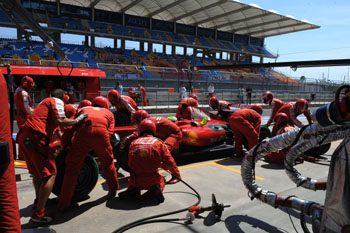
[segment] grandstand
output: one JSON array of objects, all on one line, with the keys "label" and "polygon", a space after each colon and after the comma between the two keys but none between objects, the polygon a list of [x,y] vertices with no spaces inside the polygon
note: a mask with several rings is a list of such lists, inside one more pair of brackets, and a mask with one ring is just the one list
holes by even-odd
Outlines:
[{"label": "grandstand", "polygon": [[[266,49],[264,38],[272,36],[317,28],[320,26],[265,10],[253,4],[248,5],[235,1],[198,0],[188,1],[155,0],[119,1],[104,0],[86,1],[50,1],[22,0],[21,4],[34,20],[41,25],[55,40],[75,67],[96,67],[105,71],[108,78],[101,81],[102,89],[113,87],[116,80],[122,80],[125,86],[135,86],[139,81],[147,88],[178,88],[184,84],[205,92],[209,83],[214,82],[217,89],[226,89],[249,85],[255,90],[269,89],[278,91],[284,89],[304,91],[306,82],[313,92],[319,90],[304,80],[296,80],[274,70],[266,69],[236,69],[201,71],[191,71],[190,67],[203,65],[240,64],[252,63],[254,59],[262,63],[265,58],[276,58],[276,56]],[[47,48],[44,41],[26,41],[21,30],[17,30],[17,39],[0,38],[0,53],[2,64],[56,65],[61,57],[53,50]],[[20,25],[35,37],[35,33],[17,16],[7,17],[12,12],[6,12],[6,6],[3,2],[0,12],[0,26],[16,28]],[[61,36],[63,34],[83,35],[85,39],[80,45],[61,43]],[[95,42],[97,37],[113,39],[114,47],[96,47]],[[139,43],[139,48],[130,49],[125,45],[129,40]]]}]

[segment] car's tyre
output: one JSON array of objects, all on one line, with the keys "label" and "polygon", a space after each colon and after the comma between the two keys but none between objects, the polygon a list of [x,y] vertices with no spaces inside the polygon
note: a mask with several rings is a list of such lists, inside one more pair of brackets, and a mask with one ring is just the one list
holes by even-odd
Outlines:
[{"label": "car's tyre", "polygon": [[304,153],[305,156],[319,157],[324,154],[330,149],[331,145],[331,143],[327,143],[327,144],[322,145],[311,149],[305,152]]},{"label": "car's tyre", "polygon": [[116,127],[119,126],[126,126],[130,125],[131,121],[130,123],[130,115],[127,111],[119,110],[114,112],[113,111],[115,121],[115,125]]},{"label": "car's tyre", "polygon": [[127,148],[122,151],[122,152],[117,154],[117,157],[116,155],[118,165],[124,170],[128,172],[130,172],[130,169],[128,165],[128,150]]},{"label": "car's tyre", "polygon": [[[79,174],[78,178],[73,197],[72,199],[78,200],[82,199],[90,193],[94,188],[97,182],[98,178],[99,170],[98,165],[96,161],[93,156],[89,153],[86,157],[82,168]],[[65,170],[65,162],[68,151],[63,151],[56,159],[57,174],[54,186],[52,191],[55,195],[59,196],[63,182]]]},{"label": "car's tyre", "polygon": [[259,142],[260,142],[266,138],[270,138],[271,137],[271,133],[268,127],[264,125],[263,124],[260,128],[259,137]]}]

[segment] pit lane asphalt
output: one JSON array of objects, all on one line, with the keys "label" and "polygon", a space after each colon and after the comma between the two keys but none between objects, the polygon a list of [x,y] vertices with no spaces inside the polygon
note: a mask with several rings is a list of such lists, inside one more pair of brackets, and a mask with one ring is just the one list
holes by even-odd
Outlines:
[{"label": "pit lane asphalt", "polygon": [[[211,194],[215,194],[217,202],[232,206],[225,209],[220,221],[216,221],[213,213],[208,211],[199,215],[203,218],[196,219],[191,225],[180,221],[173,223],[156,223],[138,226],[127,231],[132,232],[208,232],[296,232],[288,215],[288,211],[298,232],[302,232],[299,222],[299,214],[293,210],[275,209],[257,200],[251,201],[243,184],[240,176],[241,162],[236,158],[221,156],[214,158],[199,159],[179,166],[180,171],[183,179],[200,193],[202,199],[200,206],[211,206]],[[165,201],[160,204],[144,199],[136,200],[121,200],[117,197],[108,201],[106,196],[108,192],[104,178],[100,175],[98,183],[87,199],[76,204],[66,213],[59,213],[56,208],[56,196],[52,193],[48,204],[48,212],[55,217],[55,221],[49,226],[34,229],[34,225],[28,223],[32,210],[32,203],[35,195],[29,175],[27,179],[17,182],[19,205],[23,232],[69,232],[76,233],[97,232],[101,233],[112,232],[118,228],[139,219],[171,211],[187,208],[194,204],[197,200],[192,191],[182,183],[167,185],[164,190]],[[325,191],[312,191],[297,187],[286,175],[282,166],[265,163],[264,161],[258,161],[256,168],[256,180],[261,187],[282,195],[295,195],[306,200],[310,200],[322,204],[325,196]],[[322,180],[327,179],[330,158],[332,153],[341,141],[332,142],[332,148],[324,155],[325,160],[317,164],[308,162],[297,165],[298,171],[304,176]],[[127,186],[128,173],[119,168],[118,174],[120,181],[120,191],[124,191]],[[186,212],[181,212],[164,218],[185,218]],[[16,167],[16,173],[26,174],[26,169]],[[308,226],[311,231],[311,219],[307,218]],[[166,179],[171,178],[168,173],[162,172]],[[263,117],[263,124],[268,120]],[[270,114],[266,112],[264,116]]]}]

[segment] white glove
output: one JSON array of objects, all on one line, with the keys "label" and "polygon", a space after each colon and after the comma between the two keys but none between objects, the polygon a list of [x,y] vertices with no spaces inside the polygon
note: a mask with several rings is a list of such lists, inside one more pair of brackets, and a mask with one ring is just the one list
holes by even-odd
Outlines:
[{"label": "white glove", "polygon": [[78,121],[78,123],[82,121],[86,118],[88,117],[88,113],[84,113],[82,114],[75,119]]}]

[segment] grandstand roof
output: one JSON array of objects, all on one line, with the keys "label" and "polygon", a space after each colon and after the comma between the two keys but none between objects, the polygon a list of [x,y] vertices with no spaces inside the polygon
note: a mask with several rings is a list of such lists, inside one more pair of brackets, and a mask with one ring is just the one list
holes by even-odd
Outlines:
[{"label": "grandstand roof", "polygon": [[254,4],[247,5],[236,0],[117,0],[78,0],[74,1],[68,0],[60,0],[61,3],[74,4],[78,6],[91,7],[98,9],[125,13],[139,16],[150,17],[157,19],[168,21],[175,21],[179,23],[230,32],[257,37],[264,38],[294,32],[318,28],[321,27],[304,20],[300,20],[296,19],[292,16],[284,16],[273,10],[265,10]]}]

